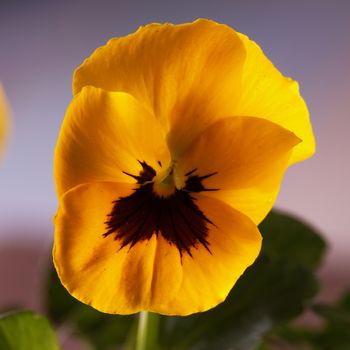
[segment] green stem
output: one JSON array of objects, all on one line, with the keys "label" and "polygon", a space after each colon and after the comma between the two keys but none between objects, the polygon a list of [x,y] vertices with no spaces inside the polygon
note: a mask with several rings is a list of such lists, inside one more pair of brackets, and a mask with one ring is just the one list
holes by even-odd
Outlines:
[{"label": "green stem", "polygon": [[136,345],[135,350],[156,350],[157,348],[158,329],[159,323],[159,315],[157,314],[145,312],[140,312],[139,317]]}]

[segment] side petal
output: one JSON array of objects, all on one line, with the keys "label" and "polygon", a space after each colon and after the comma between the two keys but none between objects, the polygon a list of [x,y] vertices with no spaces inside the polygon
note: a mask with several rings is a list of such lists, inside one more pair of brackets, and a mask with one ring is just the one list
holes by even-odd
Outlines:
[{"label": "side petal", "polygon": [[141,169],[139,161],[145,161],[156,170],[159,166],[158,161],[165,163],[169,162],[169,157],[165,139],[158,122],[150,112],[146,109],[132,96],[126,93],[118,92],[109,92],[92,87],[85,87],[73,100],[68,108],[60,133],[55,151],[54,164],[54,171],[58,196],[75,186],[84,183],[99,181],[111,181],[130,182],[131,178],[122,172],[138,175]]},{"label": "side petal", "polygon": [[290,78],[284,77],[266,56],[258,45],[243,34],[238,34],[244,45],[247,53],[242,80],[242,95],[236,111],[233,115],[247,115],[260,117],[276,123],[288,130],[294,133],[303,141],[294,148],[290,161],[290,164],[303,160],[311,156],[315,150],[315,142],[310,121],[307,107],[299,92],[298,83]]},{"label": "side petal", "polygon": [[232,115],[232,110],[240,98],[241,88],[241,76],[245,55],[244,48],[235,31],[229,27],[207,20],[202,19],[194,22],[180,25],[164,24],[153,24],[142,27],[135,33],[124,37],[111,39],[105,46],[98,49],[75,71],[73,83],[74,95],[87,85],[92,85],[110,91],[124,91],[130,93],[150,109],[161,122],[165,131],[169,131],[168,140],[173,158],[177,157],[199,133],[217,117]]},{"label": "side petal", "polygon": [[149,241],[140,242],[131,248],[120,249],[120,244],[111,237],[102,238],[105,217],[111,207],[111,202],[117,196],[124,196],[131,192],[130,185],[113,183],[97,183],[80,185],[69,191],[62,197],[61,206],[55,219],[55,241],[53,253],[55,265],[62,283],[75,298],[103,312],[121,314],[129,314],[144,310],[171,315],[185,315],[209,309],[224,300],[229,291],[246,268],[251,265],[259,253],[261,244],[261,237],[257,228],[248,218],[218,200],[202,196],[197,197],[199,205],[204,212],[216,225],[211,227],[208,238],[211,254],[202,246],[192,251],[193,259],[187,253],[181,258],[177,248],[164,240],[161,235],[153,235]]},{"label": "side petal", "polygon": [[166,310],[169,300],[174,298],[182,279],[182,273],[180,257],[178,250],[154,234],[150,241],[139,242],[129,250],[128,246],[120,250],[120,242],[113,239],[113,235],[104,238],[106,216],[111,210],[113,201],[120,197],[129,195],[132,191],[133,185],[122,183],[96,183],[79,185],[62,196],[61,205],[55,219],[55,239],[53,253],[55,266],[62,283],[75,298],[103,312],[118,314],[129,314],[156,308]]},{"label": "side petal", "polygon": [[194,169],[199,176],[204,176],[208,174],[215,174],[203,180],[203,184],[206,189],[215,189],[205,193],[209,196],[221,199],[249,217],[257,224],[262,220],[272,207],[277,196],[283,175],[287,167],[292,150],[300,141],[293,133],[273,123],[263,119],[251,117],[233,117],[220,120],[208,127],[192,145],[184,156],[179,162],[176,171],[181,183],[187,178],[183,175]]},{"label": "side petal", "polygon": [[183,267],[183,277],[181,286],[176,295],[175,299],[171,301],[169,305],[172,309],[170,314],[184,315],[196,312],[202,312],[214,307],[224,301],[229,292],[242,274],[255,260],[259,254],[261,247],[262,238],[258,229],[250,219],[224,203],[216,199],[200,195],[196,195],[197,203],[206,216],[215,224],[210,227],[208,238],[210,253],[202,246],[192,251],[192,258],[188,254],[184,255],[182,263]]}]

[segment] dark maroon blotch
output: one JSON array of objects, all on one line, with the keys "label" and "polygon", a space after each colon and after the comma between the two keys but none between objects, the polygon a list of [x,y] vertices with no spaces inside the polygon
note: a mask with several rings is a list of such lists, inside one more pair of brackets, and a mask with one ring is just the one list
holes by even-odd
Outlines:
[{"label": "dark maroon blotch", "polygon": [[162,235],[170,244],[175,244],[181,255],[185,252],[192,256],[191,252],[191,248],[196,248],[198,244],[202,245],[210,252],[209,245],[207,238],[209,229],[208,225],[213,224],[204,214],[195,203],[195,198],[190,194],[193,192],[212,191],[217,189],[207,189],[202,185],[202,180],[214,175],[214,173],[203,176],[194,175],[195,169],[185,175],[188,175],[184,188],[180,190],[176,189],[174,193],[166,197],[162,197],[156,194],[153,190],[153,183],[152,181],[156,174],[155,170],[145,162],[140,162],[142,169],[139,175],[126,174],[134,178],[139,186],[135,188],[132,194],[128,196],[119,198],[113,202],[113,208],[107,219],[105,237],[115,233],[115,240],[121,240],[122,244],[122,248],[129,245],[131,249],[139,241],[149,240],[153,234]]}]

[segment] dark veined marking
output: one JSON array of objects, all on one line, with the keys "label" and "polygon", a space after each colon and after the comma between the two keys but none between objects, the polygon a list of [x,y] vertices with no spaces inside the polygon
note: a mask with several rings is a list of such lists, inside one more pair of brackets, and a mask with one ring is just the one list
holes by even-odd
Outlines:
[{"label": "dark veined marking", "polygon": [[104,237],[115,234],[114,239],[122,241],[121,248],[128,246],[130,250],[137,242],[151,239],[152,234],[161,235],[171,244],[175,244],[181,255],[185,252],[192,256],[191,248],[197,248],[199,244],[203,245],[211,254],[207,238],[209,229],[207,225],[211,224],[215,226],[213,222],[209,220],[196,204],[194,198],[191,193],[206,191],[214,191],[218,189],[206,189],[202,183],[203,180],[216,174],[217,173],[213,173],[203,176],[194,175],[197,169],[194,169],[186,174],[187,178],[184,188],[180,190],[176,189],[174,193],[166,197],[159,196],[154,192],[152,181],[156,174],[155,170],[145,162],[139,162],[142,167],[142,169],[138,175],[126,173],[137,181],[138,187],[134,189],[132,194],[125,197],[121,197],[113,202],[113,207],[105,222],[107,231],[104,233]]}]

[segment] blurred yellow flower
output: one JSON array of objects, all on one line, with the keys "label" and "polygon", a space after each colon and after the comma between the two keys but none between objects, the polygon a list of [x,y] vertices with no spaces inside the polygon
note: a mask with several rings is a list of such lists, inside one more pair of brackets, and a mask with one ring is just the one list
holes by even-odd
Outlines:
[{"label": "blurred yellow flower", "polygon": [[55,175],[59,206],[55,221],[54,263],[63,284],[73,296],[103,312],[125,314],[146,310],[171,315],[185,315],[210,309],[224,300],[232,287],[247,267],[253,263],[260,251],[261,239],[257,226],[274,204],[284,172],[288,165],[309,157],[314,151],[314,141],[306,106],[298,91],[297,83],[281,75],[254,42],[227,26],[207,20],[198,20],[193,23],[180,25],[164,24],[149,24],[129,36],[113,39],[93,53],[75,72],[73,83],[74,97],[66,113],[55,152]]},{"label": "blurred yellow flower", "polygon": [[7,101],[4,90],[1,84],[0,82],[0,160],[3,154],[6,140],[8,132],[8,125],[9,111]]}]

